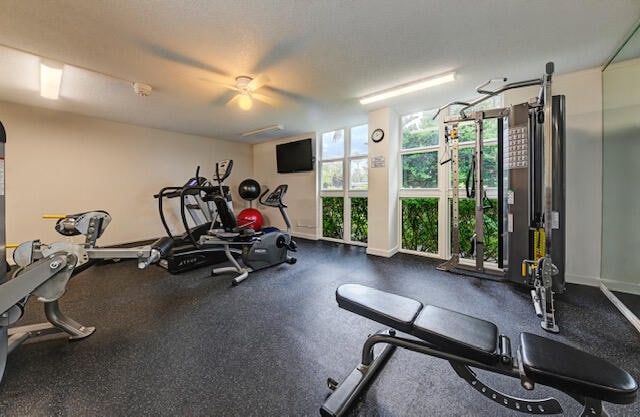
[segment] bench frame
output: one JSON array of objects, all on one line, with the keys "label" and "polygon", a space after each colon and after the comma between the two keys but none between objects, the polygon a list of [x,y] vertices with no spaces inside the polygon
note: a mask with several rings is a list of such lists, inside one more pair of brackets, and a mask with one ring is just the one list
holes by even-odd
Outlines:
[{"label": "bench frame", "polygon": [[[521,399],[497,391],[480,381],[470,368],[476,368],[520,379],[522,386],[528,390],[533,390],[535,384],[525,374],[519,352],[513,357],[502,355],[501,360],[492,365],[469,359],[443,350],[438,346],[410,336],[405,337],[398,336],[394,329],[380,331],[368,337],[363,346],[361,362],[340,385],[329,377],[328,385],[334,392],[324,401],[319,413],[325,417],[343,416],[359,396],[377,376],[377,372],[382,369],[397,347],[447,360],[459,376],[464,379],[475,389],[487,398],[511,410],[538,415],[559,414],[563,412],[560,404],[555,398],[535,399]],[[588,397],[575,392],[563,391],[584,406],[580,417],[608,417],[601,400]],[[374,349],[379,344],[385,345],[379,353],[375,354]],[[506,336],[501,335],[501,339],[510,344]]]}]

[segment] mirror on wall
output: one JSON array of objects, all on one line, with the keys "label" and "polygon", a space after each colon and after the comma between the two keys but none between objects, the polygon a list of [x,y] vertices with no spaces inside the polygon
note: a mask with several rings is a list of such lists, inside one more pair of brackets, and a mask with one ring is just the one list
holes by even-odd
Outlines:
[{"label": "mirror on wall", "polygon": [[640,331],[640,249],[640,21],[633,31],[603,70],[603,163],[602,252],[601,275],[605,292],[615,304],[622,303],[621,310]]}]

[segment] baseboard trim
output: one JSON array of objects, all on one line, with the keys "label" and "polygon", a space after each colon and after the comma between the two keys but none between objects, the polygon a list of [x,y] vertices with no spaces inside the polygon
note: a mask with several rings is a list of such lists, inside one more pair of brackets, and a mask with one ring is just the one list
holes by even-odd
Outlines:
[{"label": "baseboard trim", "polygon": [[569,274],[565,273],[565,282],[570,283],[584,285],[596,287],[600,287],[602,280],[598,277]]},{"label": "baseboard trim", "polygon": [[624,282],[619,281],[615,280],[602,279],[602,283],[605,285],[608,290],[612,291],[616,291],[638,295],[640,295],[640,284]]},{"label": "baseboard trim", "polygon": [[293,232],[292,235],[293,237],[311,240],[319,240],[318,236],[314,234],[303,233],[297,232]]},{"label": "baseboard trim", "polygon": [[601,284],[600,288],[603,293],[636,329],[640,334],[640,319],[632,312],[603,284]]},{"label": "baseboard trim", "polygon": [[389,258],[396,254],[399,250],[399,246],[397,246],[391,249],[377,249],[369,247],[367,247],[366,252],[368,255],[372,255],[377,256]]}]

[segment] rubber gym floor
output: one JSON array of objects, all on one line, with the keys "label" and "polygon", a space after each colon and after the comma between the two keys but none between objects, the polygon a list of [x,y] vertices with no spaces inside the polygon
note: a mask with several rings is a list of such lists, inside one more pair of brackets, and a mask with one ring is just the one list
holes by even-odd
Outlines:
[{"label": "rubber gym floor", "polygon": [[[230,287],[230,276],[210,277],[210,267],[175,276],[155,266],[139,271],[132,260],[98,265],[73,278],[66,295],[61,300],[62,311],[83,324],[97,327],[96,333],[83,341],[69,342],[63,338],[22,345],[9,356],[5,377],[0,387],[0,416],[318,416],[318,409],[329,392],[325,382],[328,376],[340,381],[357,365],[365,336],[383,326],[337,307],[334,292],[341,283],[360,283],[493,321],[516,344],[519,332],[526,331],[543,335],[526,290],[517,286],[437,271],[435,262],[402,253],[388,259],[365,255],[364,248],[320,241],[299,240],[298,263],[256,272],[237,287]],[[509,416],[515,414],[487,400],[461,380],[445,361],[399,348],[359,403],[353,409],[351,416]],[[597,288],[569,285],[567,293],[558,297],[556,307],[561,334],[549,336],[605,358],[629,371],[636,379],[640,378],[640,336]],[[569,417],[579,415],[580,405],[562,393],[540,386],[532,393],[521,389],[517,380],[480,372],[481,377],[498,389],[530,399],[551,395],[559,399]],[[44,321],[42,305],[31,299],[21,325]],[[611,416],[640,416],[640,403],[623,406],[605,404]]]}]

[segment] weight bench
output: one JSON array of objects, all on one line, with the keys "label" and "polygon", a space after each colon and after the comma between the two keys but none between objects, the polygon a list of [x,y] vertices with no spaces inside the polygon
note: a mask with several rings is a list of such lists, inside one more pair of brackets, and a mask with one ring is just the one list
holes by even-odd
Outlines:
[{"label": "weight bench", "polygon": [[[341,384],[330,378],[327,383],[333,391],[319,410],[322,416],[342,416],[384,365],[397,346],[449,361],[455,372],[485,397],[509,409],[529,414],[561,414],[563,409],[555,398],[533,400],[516,398],[492,389],[479,380],[470,367],[518,378],[525,389],[533,391],[535,383],[557,389],[569,395],[585,407],[580,417],[595,416],[607,417],[602,401],[627,405],[635,401],[638,385],[631,375],[607,361],[557,341],[528,333],[521,333],[519,347],[512,356],[510,338],[500,334],[496,325],[490,322],[436,306],[424,305],[416,300],[356,284],[344,284],[336,290],[336,299],[340,307],[393,328],[370,335],[363,346],[362,361]],[[374,345],[385,344],[380,354],[374,355]],[[412,336],[397,336],[398,331]]]}]

